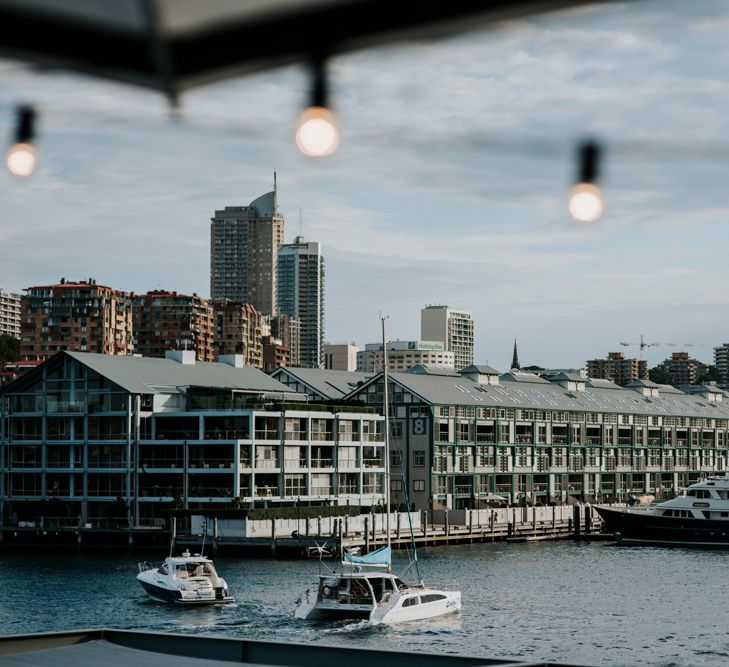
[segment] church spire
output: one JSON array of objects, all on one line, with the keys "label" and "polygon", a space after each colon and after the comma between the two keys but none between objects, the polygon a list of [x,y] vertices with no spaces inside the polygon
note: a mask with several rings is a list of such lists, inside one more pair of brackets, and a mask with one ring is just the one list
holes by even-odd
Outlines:
[{"label": "church spire", "polygon": [[513,357],[511,367],[512,370],[520,370],[520,366],[518,357],[517,344],[516,340],[515,338],[514,344]]}]

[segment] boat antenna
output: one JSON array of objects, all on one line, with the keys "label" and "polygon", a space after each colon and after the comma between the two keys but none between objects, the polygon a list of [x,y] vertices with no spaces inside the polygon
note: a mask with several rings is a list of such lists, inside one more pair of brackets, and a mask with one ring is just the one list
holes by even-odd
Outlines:
[{"label": "boat antenna", "polygon": [[204,551],[206,535],[207,535],[207,520],[206,518],[205,525],[205,529],[202,535],[202,542],[200,556],[204,556]]},{"label": "boat antenna", "polygon": [[[384,385],[383,394],[384,420],[385,462],[385,485],[386,507],[386,521],[387,547],[391,548],[390,512],[391,510],[390,489],[390,457],[389,444],[390,440],[389,415],[388,376],[388,362],[385,331],[385,321],[388,316],[381,316],[383,352],[383,381]],[[386,570],[391,571],[391,559]]]}]

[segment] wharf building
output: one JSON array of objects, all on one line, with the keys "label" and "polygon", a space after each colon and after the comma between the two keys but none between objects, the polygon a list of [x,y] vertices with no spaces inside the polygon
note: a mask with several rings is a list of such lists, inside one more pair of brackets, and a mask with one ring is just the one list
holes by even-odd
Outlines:
[{"label": "wharf building", "polygon": [[454,367],[456,371],[474,363],[474,323],[470,312],[454,309],[441,305],[431,305],[421,309],[421,339],[425,341],[440,341],[446,350],[454,354]]},{"label": "wharf building", "polygon": [[212,362],[215,353],[214,348],[215,329],[214,322],[214,311],[208,300],[195,294],[191,296],[172,291],[154,290],[142,295],[132,295],[134,350],[137,355],[148,357],[164,357],[168,350],[193,350],[199,360]]},{"label": "wharf building", "polygon": [[59,351],[72,351],[91,352],[112,355],[126,355],[134,353],[132,303],[129,294],[101,285],[97,285],[95,280],[69,281],[62,279],[56,284],[28,287],[21,299],[22,316],[21,327],[21,357],[45,359]]},{"label": "wharf building", "polygon": [[217,210],[211,219],[210,262],[210,292],[212,300],[229,299],[236,302],[250,304],[265,315],[275,315],[277,302],[277,251],[284,238],[284,218],[278,213],[276,183],[274,174],[274,190],[259,197],[247,206],[227,206],[221,210]]},{"label": "wharf building", "polygon": [[10,292],[0,288],[0,336],[4,335],[19,339],[21,338],[21,295]]},{"label": "wharf building", "polygon": [[299,361],[302,366],[316,368],[323,367],[324,321],[325,314],[324,303],[324,261],[319,242],[306,242],[302,236],[296,236],[294,243],[280,245],[278,252],[278,313],[298,319],[300,323],[300,344]]},{"label": "wharf building", "polygon": [[610,380],[621,386],[627,386],[628,384],[638,380],[649,380],[648,364],[646,360],[631,358],[626,358],[623,352],[609,352],[607,359],[595,359],[586,361],[587,375],[592,378]]},{"label": "wharf building", "polygon": [[[388,371],[404,371],[418,364],[454,370],[455,356],[452,351],[445,351],[443,342],[435,341],[387,341]],[[363,351],[357,352],[357,371],[372,373],[383,368],[383,343],[367,343]]]},{"label": "wharf building", "polygon": [[335,401],[314,403],[306,394],[291,389],[260,371],[243,365],[240,356],[223,357],[219,362],[196,362],[193,350],[177,350],[159,358],[60,352],[0,390],[0,517],[51,515],[77,526],[79,518],[99,525],[122,512],[123,526],[156,525],[169,509],[206,509],[282,505],[337,503],[370,507],[384,502],[385,452],[383,420],[371,407]]},{"label": "wharf building", "polygon": [[357,355],[359,351],[359,347],[354,343],[326,343],[324,346],[324,368],[332,370],[357,371]]},{"label": "wharf building", "polygon": [[[625,500],[628,493],[649,493],[665,497],[705,476],[726,471],[729,442],[729,401],[726,394],[713,386],[690,387],[686,391],[638,379],[624,388],[606,380],[586,378],[577,374],[561,373],[545,378],[517,371],[502,374],[487,366],[471,365],[458,372],[415,366],[407,372],[389,374],[392,427],[392,501],[404,502],[403,485],[407,485],[410,501],[418,508],[477,508],[494,493],[513,503],[564,503],[574,499],[582,501]],[[383,398],[382,372],[363,379],[355,374],[340,379],[338,387],[355,386],[346,399],[381,409]],[[278,380],[313,397],[327,391],[325,382],[302,374],[302,369],[281,369],[274,375]]]}]

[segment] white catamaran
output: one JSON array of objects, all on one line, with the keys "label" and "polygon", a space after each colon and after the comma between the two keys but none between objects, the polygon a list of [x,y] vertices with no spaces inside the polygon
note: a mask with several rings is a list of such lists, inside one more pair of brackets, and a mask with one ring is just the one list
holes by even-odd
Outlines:
[{"label": "white catamaran", "polygon": [[[386,463],[385,486],[387,509],[387,546],[362,556],[345,553],[339,571],[330,568],[322,561],[323,549],[320,549],[319,580],[299,597],[295,611],[295,617],[301,619],[363,619],[375,624],[420,620],[457,612],[461,609],[461,592],[454,589],[437,589],[426,586],[420,576],[414,534],[410,523],[413,559],[417,576],[417,583],[407,584],[391,572],[390,491],[390,440],[388,390],[388,367],[383,318],[382,325],[384,370],[385,454]],[[407,506],[407,485],[403,484],[406,494]]]}]

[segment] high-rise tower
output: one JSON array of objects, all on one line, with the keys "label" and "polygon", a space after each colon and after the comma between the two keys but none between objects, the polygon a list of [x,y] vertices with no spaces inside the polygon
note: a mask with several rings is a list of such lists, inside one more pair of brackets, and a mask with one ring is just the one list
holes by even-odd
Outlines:
[{"label": "high-rise tower", "polygon": [[274,172],[274,189],[251,202],[248,206],[227,206],[222,210],[216,210],[211,222],[211,248],[210,285],[211,299],[216,300],[228,299],[237,302],[250,304],[263,314],[272,315],[276,313],[277,293],[277,278],[276,273],[277,251],[284,238],[284,218],[278,213],[276,177]]},{"label": "high-rise tower", "polygon": [[447,306],[431,305],[421,309],[421,339],[427,341],[441,341],[444,345],[445,349],[454,353],[455,370],[459,370],[473,363],[474,355],[474,323],[470,312],[455,310]]},{"label": "high-rise tower", "polygon": [[324,319],[324,259],[318,242],[306,242],[302,236],[297,236],[294,243],[281,245],[278,251],[278,313],[300,319],[300,362],[303,367],[323,367]]}]

